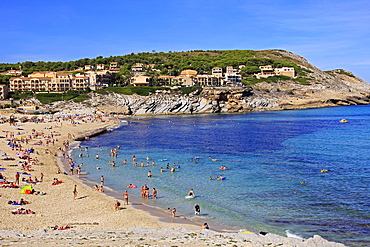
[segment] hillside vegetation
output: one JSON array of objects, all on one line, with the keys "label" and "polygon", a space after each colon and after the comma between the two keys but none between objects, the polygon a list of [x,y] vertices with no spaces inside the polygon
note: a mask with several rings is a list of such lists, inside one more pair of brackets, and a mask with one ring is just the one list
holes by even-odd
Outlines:
[{"label": "hillside vegetation", "polygon": [[[88,90],[76,92],[67,92],[63,94],[53,94],[41,93],[34,95],[27,93],[16,94],[12,95],[14,99],[27,98],[32,98],[41,103],[49,103],[60,101],[72,100],[81,105],[77,107],[87,106],[100,107],[104,106],[109,107],[104,111],[112,111],[127,114],[172,114],[195,113],[230,112],[245,112],[259,110],[274,110],[295,109],[341,105],[370,104],[370,85],[345,69],[338,69],[330,71],[322,71],[309,63],[305,58],[290,52],[281,50],[265,50],[261,51],[243,50],[226,50],[224,51],[205,51],[142,53],[103,58],[99,57],[92,59],[87,58],[68,62],[27,62],[15,64],[0,64],[0,71],[4,71],[21,66],[25,74],[40,71],[50,70],[55,71],[76,69],[85,65],[91,65],[104,64],[108,67],[111,62],[119,62],[120,71],[116,78],[115,84],[105,89],[92,92]],[[136,63],[153,64],[155,71],[147,67],[147,75],[154,77],[158,75],[178,75],[182,70],[189,69],[197,70],[199,74],[210,74],[213,67],[221,67],[232,66],[237,69],[239,65],[245,65],[241,72],[245,88],[231,88],[226,87],[219,89],[214,88],[186,87],[173,88],[165,87],[144,87],[120,86],[120,81],[131,74],[131,66]],[[296,78],[284,76],[274,76],[258,79],[252,74],[260,72],[259,65],[272,65],[276,68],[283,67],[295,67]]]},{"label": "hillside vegetation", "polygon": [[[155,52],[149,53],[149,52],[116,56],[104,57],[100,56],[92,59],[87,58],[66,62],[49,62],[41,61],[35,62],[29,61],[13,64],[0,64],[0,72],[5,72],[11,69],[22,69],[23,75],[27,75],[35,71],[70,71],[75,70],[86,65],[91,65],[95,67],[99,64],[104,64],[107,68],[111,62],[117,62],[121,68],[120,73],[115,77],[118,83],[125,79],[125,76],[131,76],[130,67],[136,63],[153,64],[156,71],[147,68],[147,74],[150,76],[167,75],[178,76],[182,70],[191,69],[198,71],[199,74],[210,74],[213,67],[225,67],[230,66],[237,67],[240,65],[245,65],[241,72],[246,84],[252,84],[257,82],[250,79],[254,73],[260,72],[259,66],[264,65],[272,65],[276,68],[285,67],[294,67],[298,76],[305,76],[311,71],[297,65],[296,61],[288,56],[282,55],[279,50],[254,51],[252,50],[225,50],[221,51],[199,51],[177,52]],[[8,81],[10,76],[3,76],[3,81]]]}]

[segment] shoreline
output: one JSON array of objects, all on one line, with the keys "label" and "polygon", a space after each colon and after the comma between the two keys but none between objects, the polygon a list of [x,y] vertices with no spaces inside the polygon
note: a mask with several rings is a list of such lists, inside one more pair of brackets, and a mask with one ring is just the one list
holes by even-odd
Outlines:
[{"label": "shoreline", "polygon": [[[29,172],[33,178],[41,173],[45,176],[43,182],[34,185],[35,191],[45,191],[46,195],[32,195],[19,194],[20,189],[0,188],[0,212],[3,216],[0,220],[1,236],[10,240],[26,234],[36,238],[34,232],[42,232],[38,235],[55,235],[56,233],[71,234],[75,232],[92,231],[102,231],[106,229],[127,229],[138,228],[152,229],[137,233],[141,235],[147,232],[168,228],[186,229],[187,234],[192,233],[201,233],[200,226],[189,220],[167,217],[164,212],[156,214],[152,207],[137,203],[129,205],[121,205],[121,210],[115,211],[113,205],[115,196],[95,191],[90,187],[83,180],[73,176],[55,173],[59,165],[55,155],[62,143],[67,140],[72,141],[67,137],[67,133],[76,136],[81,132],[92,131],[104,126],[111,127],[117,124],[108,121],[100,122],[85,122],[74,126],[65,124],[64,120],[60,122],[46,122],[38,123],[26,122],[12,127],[8,123],[0,124],[3,130],[2,135],[7,131],[17,133],[27,133],[34,129],[43,136],[54,132],[58,133],[55,146],[35,146],[26,143],[25,148],[35,148],[36,152],[30,156],[39,160],[32,168],[34,171]],[[29,208],[37,213],[28,215],[13,215],[10,210],[18,208],[7,204],[8,200],[18,200],[22,197],[31,202],[23,207]],[[304,240],[291,238],[270,234],[263,236],[256,233],[249,233],[248,237],[258,238],[258,241],[270,241],[276,243],[287,241],[298,241],[303,244]],[[20,165],[14,166],[18,159],[6,161],[1,161],[2,168],[7,168],[1,171],[10,181],[14,181],[14,174],[20,171]],[[6,139],[0,139],[0,153],[6,153],[11,157],[16,157],[17,150],[12,150],[6,144]],[[73,229],[64,231],[54,231],[50,230],[54,225],[62,226],[70,223]],[[219,232],[212,226],[212,231],[206,230],[214,235],[225,234],[242,234]],[[74,184],[77,184],[78,197],[73,199],[72,190]],[[54,177],[64,182],[58,185],[51,186]],[[342,246],[344,245],[325,241],[334,244],[326,246]],[[266,236],[274,236],[275,241],[269,240]],[[49,138],[39,138],[44,142]],[[168,219],[168,222],[163,221],[162,217]],[[33,139],[29,142],[34,142],[40,139]],[[26,184],[20,183],[20,188]],[[16,236],[11,235],[16,230]],[[246,235],[242,233],[244,241]],[[16,116],[25,116],[20,113]],[[255,245],[248,246],[258,246],[256,241]],[[172,237],[170,232],[168,237]],[[305,244],[299,246],[309,246]],[[29,134],[21,134],[25,136]]]}]

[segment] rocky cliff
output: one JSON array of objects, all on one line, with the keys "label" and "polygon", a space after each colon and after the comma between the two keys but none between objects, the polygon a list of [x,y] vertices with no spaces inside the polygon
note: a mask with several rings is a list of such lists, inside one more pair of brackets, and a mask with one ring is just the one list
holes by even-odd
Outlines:
[{"label": "rocky cliff", "polygon": [[370,84],[358,78],[350,72],[342,69],[324,72],[313,66],[304,58],[292,53],[285,51],[276,50],[261,54],[267,58],[282,59],[295,63],[305,71],[305,75],[298,76],[304,79],[303,83],[294,79],[290,80],[283,80],[276,82],[262,82],[246,87],[232,87],[204,88],[188,95],[183,95],[175,90],[169,91],[159,91],[148,96],[130,95],[125,95],[113,93],[106,95],[91,93],[90,99],[78,104],[70,102],[66,104],[59,104],[58,107],[69,108],[73,110],[81,108],[92,107],[97,110],[107,113],[113,113],[129,115],[174,114],[209,113],[232,112],[244,112],[270,110],[298,109],[334,106],[370,104]]}]

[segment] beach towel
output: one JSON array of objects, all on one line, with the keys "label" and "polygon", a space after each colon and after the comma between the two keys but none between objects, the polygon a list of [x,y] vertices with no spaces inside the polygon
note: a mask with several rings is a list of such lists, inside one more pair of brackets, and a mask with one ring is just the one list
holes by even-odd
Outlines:
[{"label": "beach towel", "polygon": [[25,194],[30,194],[32,191],[33,190],[32,185],[26,185],[28,186],[25,186],[21,189],[20,193]]}]

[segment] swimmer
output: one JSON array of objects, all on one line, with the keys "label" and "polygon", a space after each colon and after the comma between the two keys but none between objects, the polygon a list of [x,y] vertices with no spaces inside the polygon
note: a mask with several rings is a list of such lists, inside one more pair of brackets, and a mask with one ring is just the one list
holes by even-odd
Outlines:
[{"label": "swimmer", "polygon": [[194,198],[195,194],[193,189],[190,189],[189,193],[188,191],[188,196],[193,196]]}]

